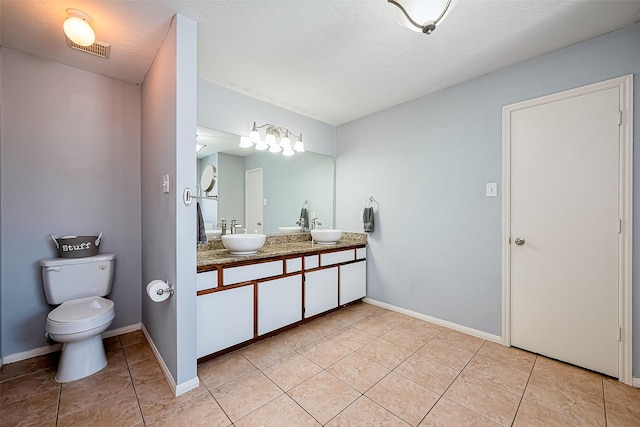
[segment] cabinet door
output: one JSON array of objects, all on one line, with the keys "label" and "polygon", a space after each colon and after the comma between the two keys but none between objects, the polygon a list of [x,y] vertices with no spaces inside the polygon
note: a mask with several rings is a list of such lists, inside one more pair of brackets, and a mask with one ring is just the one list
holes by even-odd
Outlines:
[{"label": "cabinet door", "polygon": [[338,267],[333,267],[305,273],[305,308],[304,317],[307,318],[334,308],[338,306]]},{"label": "cabinet door", "polygon": [[274,280],[258,283],[258,335],[264,334],[302,320],[302,274],[296,275]]},{"label": "cabinet door", "polygon": [[202,357],[207,355],[254,338],[254,285],[245,286],[197,296],[197,357]]},{"label": "cabinet door", "polygon": [[340,305],[342,305],[366,296],[366,261],[361,261],[359,262],[353,263],[340,266]]}]

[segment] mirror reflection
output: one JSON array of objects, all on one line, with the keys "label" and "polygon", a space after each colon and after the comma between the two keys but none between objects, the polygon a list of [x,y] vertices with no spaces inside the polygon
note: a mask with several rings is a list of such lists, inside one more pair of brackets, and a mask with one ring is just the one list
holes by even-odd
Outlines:
[{"label": "mirror reflection", "polygon": [[270,234],[299,231],[300,227],[297,223],[304,207],[310,217],[314,214],[323,229],[333,227],[334,195],[334,157],[307,151],[288,157],[266,151],[257,151],[253,148],[239,148],[240,136],[216,130],[198,127],[196,140],[197,150],[197,176],[203,178],[197,192],[202,196],[207,188],[202,188],[213,179],[215,183],[209,190],[208,196],[218,196],[218,201],[201,200],[200,204],[207,240],[219,238],[224,226],[225,232],[230,233],[231,222],[235,220],[234,233],[261,233]]}]

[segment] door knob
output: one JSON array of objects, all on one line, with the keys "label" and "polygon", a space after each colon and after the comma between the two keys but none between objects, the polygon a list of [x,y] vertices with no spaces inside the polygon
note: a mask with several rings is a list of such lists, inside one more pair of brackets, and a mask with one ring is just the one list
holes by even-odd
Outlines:
[{"label": "door knob", "polygon": [[525,239],[520,237],[517,237],[515,240],[515,244],[518,245],[524,245],[525,241]]}]

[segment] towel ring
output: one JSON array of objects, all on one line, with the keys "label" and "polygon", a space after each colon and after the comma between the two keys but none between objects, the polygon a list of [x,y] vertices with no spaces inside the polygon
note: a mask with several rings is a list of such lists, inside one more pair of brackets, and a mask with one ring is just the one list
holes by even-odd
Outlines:
[{"label": "towel ring", "polygon": [[374,207],[374,206],[378,207],[378,202],[373,198],[375,197],[371,196],[369,198],[365,200],[364,204],[365,208]]}]

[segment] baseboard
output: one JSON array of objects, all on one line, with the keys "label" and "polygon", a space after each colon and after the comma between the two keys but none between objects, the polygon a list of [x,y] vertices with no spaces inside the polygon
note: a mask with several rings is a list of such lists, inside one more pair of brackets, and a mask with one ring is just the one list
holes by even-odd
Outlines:
[{"label": "baseboard", "polygon": [[[55,344],[49,345],[18,353],[16,353],[3,357],[0,362],[0,366],[7,364],[13,363],[35,357],[58,351],[62,348],[62,343],[57,343]],[[138,323],[106,331],[102,335],[103,338],[107,338],[133,332],[141,329],[141,323]]]},{"label": "baseboard", "polygon": [[636,388],[640,388],[640,378],[634,378],[636,377],[632,378],[632,386]]},{"label": "baseboard", "polygon": [[473,336],[489,341],[502,344],[502,337],[471,328],[451,322],[399,307],[369,298],[364,298],[363,302],[413,317],[418,319],[426,321]]},{"label": "baseboard", "polygon": [[143,324],[141,329],[147,340],[158,362],[173,393],[176,397],[198,387],[199,385],[199,379],[197,376],[190,380],[177,385],[174,379],[164,361],[162,357],[146,328]]}]

